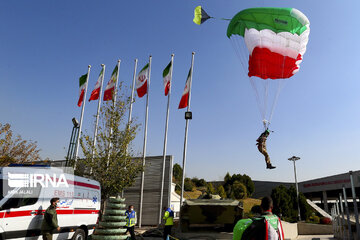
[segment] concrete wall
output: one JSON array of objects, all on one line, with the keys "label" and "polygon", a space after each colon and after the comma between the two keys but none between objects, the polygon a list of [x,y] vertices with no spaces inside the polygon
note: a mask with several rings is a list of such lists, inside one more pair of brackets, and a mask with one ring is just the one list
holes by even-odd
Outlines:
[{"label": "concrete wall", "polygon": [[333,226],[331,225],[317,224],[305,223],[302,222],[298,223],[298,234],[301,235],[332,235],[333,233]]},{"label": "concrete wall", "polygon": [[285,239],[296,239],[298,236],[298,230],[297,223],[290,223],[283,221],[281,221],[284,232],[284,235]]}]

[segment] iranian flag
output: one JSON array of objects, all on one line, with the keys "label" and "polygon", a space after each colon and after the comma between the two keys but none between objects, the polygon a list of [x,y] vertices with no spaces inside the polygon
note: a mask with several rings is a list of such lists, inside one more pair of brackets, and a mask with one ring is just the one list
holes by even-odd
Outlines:
[{"label": "iranian flag", "polygon": [[104,92],[104,96],[103,100],[106,101],[112,100],[113,98],[114,93],[115,89],[116,82],[118,74],[118,68],[117,64],[112,73],[111,78],[108,83],[106,87]]},{"label": "iranian flag", "polygon": [[185,87],[183,92],[182,97],[180,101],[178,109],[180,109],[184,108],[188,106],[189,96],[190,86],[191,70],[192,69],[190,69],[188,74]]},{"label": "iranian flag", "polygon": [[90,98],[89,99],[89,103],[91,100],[95,100],[99,99],[99,97],[101,89],[101,83],[103,76],[103,68],[100,73],[94,89],[91,94]]},{"label": "iranian flag", "polygon": [[139,97],[140,98],[144,96],[147,92],[147,84],[149,69],[149,64],[146,64],[142,70],[139,73],[136,80],[136,85],[137,93]]},{"label": "iranian flag", "polygon": [[87,74],[83,75],[79,78],[79,97],[77,106],[78,104],[79,108],[82,104],[84,98],[85,90],[86,86]]},{"label": "iranian flag", "polygon": [[170,62],[164,70],[163,73],[163,77],[165,92],[165,96],[167,96],[170,90],[171,82],[171,75],[170,71],[171,67],[171,60]]}]

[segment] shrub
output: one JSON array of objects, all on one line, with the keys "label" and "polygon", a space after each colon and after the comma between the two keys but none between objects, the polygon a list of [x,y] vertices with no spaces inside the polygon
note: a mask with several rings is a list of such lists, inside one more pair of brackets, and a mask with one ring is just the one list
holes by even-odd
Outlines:
[{"label": "shrub", "polygon": [[243,199],[247,197],[247,191],[246,187],[243,183],[236,181],[235,181],[232,186],[232,192],[235,199]]},{"label": "shrub", "polygon": [[186,178],[184,182],[184,190],[187,191],[193,191],[193,189],[195,186],[195,184],[190,180],[192,179]]},{"label": "shrub", "polygon": [[331,219],[326,217],[322,217],[321,219],[320,217],[320,223],[323,224],[332,224],[332,223]]}]

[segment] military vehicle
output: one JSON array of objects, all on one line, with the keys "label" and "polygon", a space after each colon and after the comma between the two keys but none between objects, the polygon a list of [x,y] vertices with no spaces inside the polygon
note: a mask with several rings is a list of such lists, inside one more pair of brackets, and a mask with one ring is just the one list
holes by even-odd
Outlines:
[{"label": "military vehicle", "polygon": [[223,227],[232,231],[233,228],[237,221],[243,218],[243,208],[242,203],[236,200],[228,200],[206,199],[195,199],[193,200],[186,200],[181,208],[180,215],[180,219],[181,227],[182,231],[187,231],[193,227],[215,227],[213,226]]}]

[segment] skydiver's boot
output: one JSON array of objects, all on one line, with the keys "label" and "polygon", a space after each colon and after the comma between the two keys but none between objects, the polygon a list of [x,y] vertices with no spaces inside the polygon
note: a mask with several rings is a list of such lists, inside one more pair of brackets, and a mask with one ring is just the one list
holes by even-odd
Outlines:
[{"label": "skydiver's boot", "polygon": [[267,169],[274,169],[277,168],[270,163],[267,163]]}]

